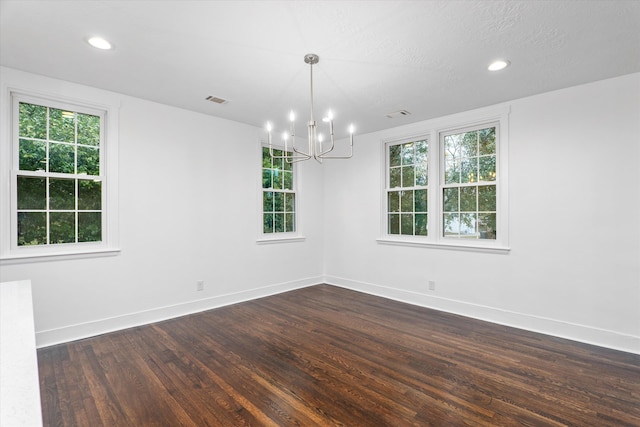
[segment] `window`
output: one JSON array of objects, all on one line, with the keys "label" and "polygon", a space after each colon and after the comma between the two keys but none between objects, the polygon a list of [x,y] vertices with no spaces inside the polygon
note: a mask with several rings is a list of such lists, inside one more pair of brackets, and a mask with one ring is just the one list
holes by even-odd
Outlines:
[{"label": "window", "polygon": [[272,235],[296,232],[296,197],[295,186],[294,165],[282,158],[284,151],[273,149],[273,156],[271,156],[269,148],[263,146],[262,151],[262,235]]},{"label": "window", "polygon": [[[466,113],[456,116],[455,123],[451,118],[426,123],[432,128],[417,137],[383,141],[384,175],[382,236],[378,241],[382,243],[479,248],[483,249],[508,250],[507,191],[506,169],[507,150],[506,135],[508,110],[500,109],[498,113],[470,115]],[[466,122],[474,125],[456,125],[465,121],[463,117],[472,117]]]},{"label": "window", "polygon": [[24,102],[18,102],[18,170],[16,175],[17,215],[17,246],[57,244],[102,241],[102,179],[100,173],[101,116]]},{"label": "window", "polygon": [[442,188],[443,223],[443,236],[447,238],[486,239],[495,240],[497,235],[496,214],[496,177],[496,125],[484,128],[464,131],[447,132],[441,135],[444,158],[444,168]]},{"label": "window", "polygon": [[[3,230],[10,232],[10,244],[2,246],[2,258],[13,258],[112,251],[115,237],[109,237],[109,228],[113,234],[115,227],[108,219],[107,210],[109,203],[106,167],[106,149],[107,109],[88,106],[12,93],[11,98],[12,112],[11,119],[12,123],[10,200],[2,200],[3,209],[10,209],[10,224],[3,226]],[[115,155],[115,145],[112,150]]]},{"label": "window", "polygon": [[421,140],[388,145],[388,168],[387,211],[388,233],[392,235],[413,235],[426,236],[428,219],[428,140]]}]

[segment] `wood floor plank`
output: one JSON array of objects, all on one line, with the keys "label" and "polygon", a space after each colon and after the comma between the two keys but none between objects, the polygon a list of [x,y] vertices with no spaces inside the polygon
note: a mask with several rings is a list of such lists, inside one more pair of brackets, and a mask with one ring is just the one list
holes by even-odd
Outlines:
[{"label": "wood floor plank", "polygon": [[640,426],[640,356],[465,318],[331,286],[319,285],[150,325],[38,350],[44,426],[472,426]]}]

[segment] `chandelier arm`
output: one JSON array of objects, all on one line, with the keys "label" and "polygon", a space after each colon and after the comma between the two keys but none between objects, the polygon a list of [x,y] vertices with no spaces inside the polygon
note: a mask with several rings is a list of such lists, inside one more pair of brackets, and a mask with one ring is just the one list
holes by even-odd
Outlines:
[{"label": "chandelier arm", "polygon": [[329,151],[320,154],[319,157],[323,159],[347,159],[352,158],[353,154],[353,136],[351,133],[350,138],[350,150],[349,155],[341,156],[325,156],[327,155],[324,155],[333,150],[327,150]]},{"label": "chandelier arm", "polygon": [[289,153],[287,142],[285,138],[284,145],[284,155],[279,156],[274,154],[273,150],[274,150],[272,143],[272,139],[270,131],[268,132],[268,138],[269,152],[271,157],[277,159],[285,159],[288,163],[292,163],[289,159],[299,159],[295,161],[308,160],[310,157],[307,153],[300,152],[295,149],[295,139],[292,143],[292,148],[296,153],[301,154],[301,156],[289,155],[285,153]]}]

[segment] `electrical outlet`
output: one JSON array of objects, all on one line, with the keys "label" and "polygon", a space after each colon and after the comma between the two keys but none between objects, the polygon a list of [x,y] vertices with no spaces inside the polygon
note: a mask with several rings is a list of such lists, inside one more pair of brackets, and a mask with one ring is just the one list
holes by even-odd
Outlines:
[{"label": "electrical outlet", "polygon": [[429,280],[428,283],[428,289],[431,291],[435,291],[435,281]]},{"label": "electrical outlet", "polygon": [[196,286],[197,291],[203,291],[204,289],[204,282],[203,280],[199,280],[196,282],[197,288]]}]

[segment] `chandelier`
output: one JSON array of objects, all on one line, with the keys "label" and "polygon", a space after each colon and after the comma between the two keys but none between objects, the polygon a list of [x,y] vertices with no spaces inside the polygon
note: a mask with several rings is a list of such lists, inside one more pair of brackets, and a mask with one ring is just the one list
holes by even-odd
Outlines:
[{"label": "chandelier", "polygon": [[[273,158],[282,158],[291,163],[308,160],[312,158],[321,163],[325,159],[347,159],[352,157],[353,153],[353,137],[354,127],[350,124],[349,131],[349,140],[350,150],[348,155],[329,155],[335,149],[333,114],[329,109],[327,116],[322,120],[328,124],[329,137],[329,141],[325,142],[322,134],[318,133],[317,124],[314,117],[313,90],[313,65],[319,63],[319,57],[315,54],[307,54],[304,58],[305,63],[310,64],[310,119],[307,126],[308,130],[308,147],[304,149],[296,146],[295,139],[295,114],[292,110],[289,115],[290,127],[289,132],[284,132],[282,136],[284,149],[284,155],[274,155],[271,132],[272,128],[271,123],[267,123],[268,142],[270,154]],[[291,140],[291,151],[289,148],[289,137]]]}]

